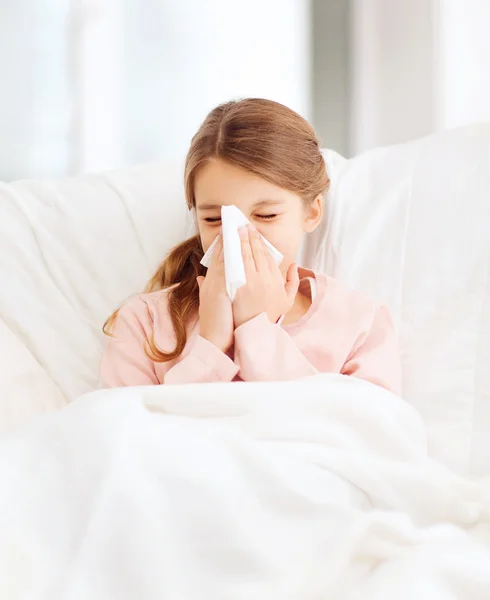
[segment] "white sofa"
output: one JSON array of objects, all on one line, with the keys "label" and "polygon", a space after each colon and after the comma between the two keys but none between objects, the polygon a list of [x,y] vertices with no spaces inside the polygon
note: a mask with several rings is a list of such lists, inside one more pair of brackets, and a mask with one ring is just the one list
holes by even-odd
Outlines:
[{"label": "white sofa", "polygon": [[[324,152],[333,183],[327,198],[328,216],[321,229],[305,242],[302,261],[388,302],[399,328],[403,365],[405,398],[421,412],[427,425],[429,453],[464,475],[476,476],[490,473],[490,123],[442,133],[400,146],[377,149],[348,161],[330,151]],[[0,428],[5,430],[27,417],[61,406],[98,385],[98,371],[103,339],[100,326],[112,309],[126,297],[140,290],[166,251],[193,227],[185,208],[180,165],[154,164],[117,172],[51,182],[21,181],[0,186]]]}]

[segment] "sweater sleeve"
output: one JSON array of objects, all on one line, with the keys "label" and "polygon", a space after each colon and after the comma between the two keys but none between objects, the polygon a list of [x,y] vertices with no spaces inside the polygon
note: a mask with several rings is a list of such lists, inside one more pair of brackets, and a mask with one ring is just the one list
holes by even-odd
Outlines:
[{"label": "sweater sleeve", "polygon": [[360,335],[354,347],[342,368],[341,373],[354,376],[371,382],[387,389],[397,394],[401,394],[401,365],[397,339],[394,326],[389,311],[385,306],[381,306],[376,312],[370,330]]},{"label": "sweater sleeve", "polygon": [[[112,337],[109,337],[104,351],[101,368],[101,380],[104,387],[116,387],[146,385],[215,382],[232,380],[239,369],[230,358],[210,342],[198,336],[193,340],[191,349],[186,356],[165,370],[165,366],[172,363],[161,363],[164,367],[163,381],[160,380],[155,369],[156,364],[146,353],[147,341],[153,332],[153,321],[145,301],[138,297],[125,304],[120,310],[113,327]],[[169,347],[174,343],[173,333],[168,331]]]},{"label": "sweater sleeve", "polygon": [[312,365],[297,347],[293,339],[281,327],[270,322],[265,312],[238,327],[235,331],[235,355],[240,367],[240,377],[245,381],[273,381],[292,380],[317,374],[318,370]]},{"label": "sweater sleeve", "polygon": [[188,355],[178,362],[165,374],[164,383],[172,384],[185,383],[226,382],[231,382],[238,372],[239,368],[232,359],[222,352],[213,344],[204,338],[197,336],[191,349]]}]

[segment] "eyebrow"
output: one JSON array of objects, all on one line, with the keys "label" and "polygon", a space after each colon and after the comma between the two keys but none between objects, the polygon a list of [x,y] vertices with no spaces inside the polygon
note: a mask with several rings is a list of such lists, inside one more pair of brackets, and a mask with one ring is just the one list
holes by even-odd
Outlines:
[{"label": "eyebrow", "polygon": [[[253,206],[255,208],[273,205],[277,205],[284,204],[284,200],[264,199],[256,202]],[[216,204],[203,204],[197,206],[197,209],[201,211],[208,211],[221,209],[222,205]]]}]

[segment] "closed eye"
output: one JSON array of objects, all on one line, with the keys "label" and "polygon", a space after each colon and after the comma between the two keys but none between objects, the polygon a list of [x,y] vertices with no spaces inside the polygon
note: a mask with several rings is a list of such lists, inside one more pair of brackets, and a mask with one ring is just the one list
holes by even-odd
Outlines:
[{"label": "closed eye", "polygon": [[259,219],[268,220],[270,220],[278,216],[277,214],[269,214],[267,215],[256,215]]},{"label": "closed eye", "polygon": [[[256,219],[257,218],[264,220],[271,220],[277,217],[279,215],[277,214],[269,214],[267,215],[256,215]],[[203,220],[206,222],[212,224],[216,224],[222,221],[220,217],[208,217]]]}]

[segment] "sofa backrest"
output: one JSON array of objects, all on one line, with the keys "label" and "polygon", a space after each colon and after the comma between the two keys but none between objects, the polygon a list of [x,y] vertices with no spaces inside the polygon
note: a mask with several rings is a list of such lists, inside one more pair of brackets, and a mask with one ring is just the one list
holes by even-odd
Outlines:
[{"label": "sofa backrest", "polygon": [[427,425],[429,452],[459,472],[475,476],[490,473],[490,123],[443,132],[409,143],[373,150],[348,161],[333,161],[327,152],[326,161],[332,164],[333,181],[327,200],[327,217],[318,231],[305,242],[302,261],[388,303],[398,324],[402,356],[404,397],[422,414]]}]

